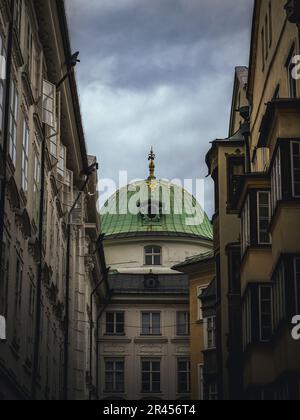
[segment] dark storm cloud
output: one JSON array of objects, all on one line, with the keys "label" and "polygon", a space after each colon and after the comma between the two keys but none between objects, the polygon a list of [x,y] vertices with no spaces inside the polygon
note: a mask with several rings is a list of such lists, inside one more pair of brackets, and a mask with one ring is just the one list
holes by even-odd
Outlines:
[{"label": "dark storm cloud", "polygon": [[[143,177],[147,172],[145,157],[152,143],[157,153],[157,170],[160,176],[167,178],[193,178],[206,176],[204,158],[209,146],[208,142],[216,137],[227,136],[228,118],[232,89],[233,72],[235,65],[248,65],[249,36],[252,0],[82,0],[68,0],[73,49],[80,49],[82,62],[78,70],[78,76],[86,134],[90,153],[97,154],[101,165],[103,177],[117,177],[118,169],[128,169],[132,178]],[[211,212],[212,200],[208,200],[205,207]]]}]

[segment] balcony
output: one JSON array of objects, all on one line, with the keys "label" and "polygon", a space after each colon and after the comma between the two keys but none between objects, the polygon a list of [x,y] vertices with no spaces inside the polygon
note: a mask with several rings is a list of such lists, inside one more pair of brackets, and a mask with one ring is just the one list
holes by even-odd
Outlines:
[{"label": "balcony", "polygon": [[268,103],[265,115],[264,115],[260,129],[260,136],[258,142],[258,148],[266,147],[270,148],[271,156],[272,156],[278,139],[291,138],[300,138],[300,99],[277,99]]}]

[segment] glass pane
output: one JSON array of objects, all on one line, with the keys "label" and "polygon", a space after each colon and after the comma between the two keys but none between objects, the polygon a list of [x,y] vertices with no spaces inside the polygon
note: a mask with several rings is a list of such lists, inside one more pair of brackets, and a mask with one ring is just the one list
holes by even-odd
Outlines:
[{"label": "glass pane", "polygon": [[152,371],[155,372],[160,372],[160,363],[159,361],[157,362],[152,362]]}]

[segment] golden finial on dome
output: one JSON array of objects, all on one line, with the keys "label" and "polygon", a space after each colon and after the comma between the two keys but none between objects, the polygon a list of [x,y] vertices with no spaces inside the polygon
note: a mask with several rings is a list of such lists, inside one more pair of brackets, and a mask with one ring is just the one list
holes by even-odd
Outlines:
[{"label": "golden finial on dome", "polygon": [[156,157],[153,150],[153,147],[151,147],[151,150],[148,157],[149,165],[149,169],[150,175],[149,173],[148,181],[151,181],[156,179],[155,174],[155,162],[154,162]]}]

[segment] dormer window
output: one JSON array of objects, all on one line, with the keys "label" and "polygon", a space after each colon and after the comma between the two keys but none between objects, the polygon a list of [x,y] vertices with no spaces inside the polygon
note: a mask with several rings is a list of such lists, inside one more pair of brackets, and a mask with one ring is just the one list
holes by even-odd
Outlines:
[{"label": "dormer window", "polygon": [[144,252],[145,250],[145,265],[148,266],[158,266],[162,265],[162,251],[161,247],[157,246],[146,246]]}]

